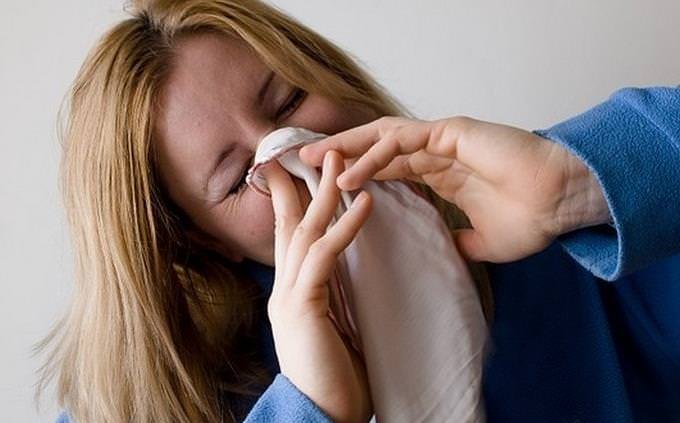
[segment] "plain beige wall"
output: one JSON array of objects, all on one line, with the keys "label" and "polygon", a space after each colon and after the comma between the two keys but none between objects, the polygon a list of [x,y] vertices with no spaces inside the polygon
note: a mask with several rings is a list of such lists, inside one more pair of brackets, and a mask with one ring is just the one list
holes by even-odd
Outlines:
[{"label": "plain beige wall", "polygon": [[[275,4],[339,44],[360,60],[387,88],[423,119],[462,114],[534,128],[547,126],[579,112],[607,97],[615,88],[633,85],[676,85],[680,83],[680,2],[676,0],[641,1],[619,0],[514,0],[438,0],[420,1],[394,0],[277,0]],[[3,1],[0,17],[0,200],[0,331],[2,338],[0,349],[0,420],[13,422],[52,421],[58,412],[49,396],[39,414],[32,403],[32,387],[39,361],[31,357],[31,348],[66,309],[71,286],[71,255],[56,183],[59,148],[55,135],[55,115],[62,97],[91,45],[99,34],[122,15],[122,2],[109,0],[28,1]]]}]

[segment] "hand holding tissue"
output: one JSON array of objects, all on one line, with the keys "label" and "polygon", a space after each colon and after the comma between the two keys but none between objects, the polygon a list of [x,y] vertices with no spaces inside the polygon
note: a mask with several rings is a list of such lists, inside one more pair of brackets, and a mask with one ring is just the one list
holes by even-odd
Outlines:
[{"label": "hand holding tissue", "polygon": [[[339,331],[346,335],[363,358],[366,365],[376,420],[380,422],[475,422],[484,420],[481,396],[482,362],[487,330],[478,294],[464,262],[456,249],[449,230],[437,211],[419,192],[413,184],[396,180],[379,182],[370,180],[361,187],[372,195],[374,202],[372,213],[354,240],[339,257],[333,278],[329,281],[331,316]],[[275,159],[283,168],[304,181],[312,197],[318,194],[320,171],[299,161],[298,151],[303,145],[324,139],[326,135],[299,128],[285,127],[272,132],[262,139],[246,179],[249,186],[263,195],[269,195],[266,180],[260,173],[261,169]],[[343,191],[337,217],[350,207],[354,194]]]}]

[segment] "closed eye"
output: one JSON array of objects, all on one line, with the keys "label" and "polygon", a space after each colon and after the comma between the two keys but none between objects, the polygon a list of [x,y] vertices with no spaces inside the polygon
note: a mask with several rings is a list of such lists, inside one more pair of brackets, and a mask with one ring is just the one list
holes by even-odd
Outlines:
[{"label": "closed eye", "polygon": [[[306,97],[307,92],[300,88],[296,88],[290,96],[288,101],[281,107],[277,113],[277,119],[284,119],[286,118],[295,111]],[[244,169],[240,179],[234,184],[227,194],[227,197],[232,196],[237,194],[247,187],[246,180],[247,172],[250,166],[249,164]],[[252,159],[248,162],[252,161]]]},{"label": "closed eye", "polygon": [[307,92],[300,88],[296,88],[292,94],[282,107],[278,110],[276,117],[279,119],[284,119],[296,109],[301,103],[305,99]]},{"label": "closed eye", "polygon": [[244,170],[242,176],[241,174],[241,179],[231,188],[227,194],[227,196],[233,195],[240,191],[240,190],[246,186],[246,175],[248,175],[248,166],[246,166],[246,170]]},{"label": "closed eye", "polygon": [[246,178],[248,170],[250,167],[253,157],[248,162],[244,169],[240,179],[235,183],[229,191],[227,195],[227,196],[231,196],[238,193],[240,191],[247,186],[246,182]]}]

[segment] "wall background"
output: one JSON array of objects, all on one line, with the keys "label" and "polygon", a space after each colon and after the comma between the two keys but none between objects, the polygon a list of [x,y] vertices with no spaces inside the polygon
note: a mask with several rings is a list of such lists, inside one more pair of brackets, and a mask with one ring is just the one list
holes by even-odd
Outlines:
[{"label": "wall background", "polygon": [[[544,127],[573,115],[604,99],[619,86],[680,85],[680,3],[676,0],[571,0],[536,1],[528,0],[429,0],[417,2],[405,0],[315,0],[273,0],[275,4],[351,52],[418,117],[431,119],[460,114],[533,128]],[[122,1],[37,0],[18,2],[3,1],[0,22],[0,284],[0,411],[5,422],[53,421],[58,412],[49,392],[39,411],[34,407],[32,387],[40,360],[32,356],[31,349],[66,309],[71,288],[72,257],[56,181],[60,148],[55,135],[57,108],[87,51],[101,33],[123,16]]]}]

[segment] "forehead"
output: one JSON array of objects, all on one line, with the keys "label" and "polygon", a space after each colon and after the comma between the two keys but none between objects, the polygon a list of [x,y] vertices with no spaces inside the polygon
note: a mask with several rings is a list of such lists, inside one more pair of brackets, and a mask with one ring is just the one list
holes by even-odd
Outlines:
[{"label": "forehead", "polygon": [[252,108],[253,89],[261,84],[262,76],[268,72],[266,65],[244,41],[232,36],[207,33],[187,35],[178,40],[170,68],[160,91],[153,123],[162,178],[171,185],[188,190],[201,184],[201,174],[187,169],[196,169],[214,159],[215,153],[233,138],[238,139],[242,126],[248,124],[253,117]]},{"label": "forehead", "polygon": [[245,101],[252,88],[261,78],[262,73],[266,71],[266,66],[244,41],[235,37],[218,34],[206,33],[186,36],[178,41],[170,71],[160,93],[160,109],[158,127],[163,132],[180,130],[175,123],[181,123],[188,118],[194,122],[217,118],[221,120],[244,111],[248,106]]}]

